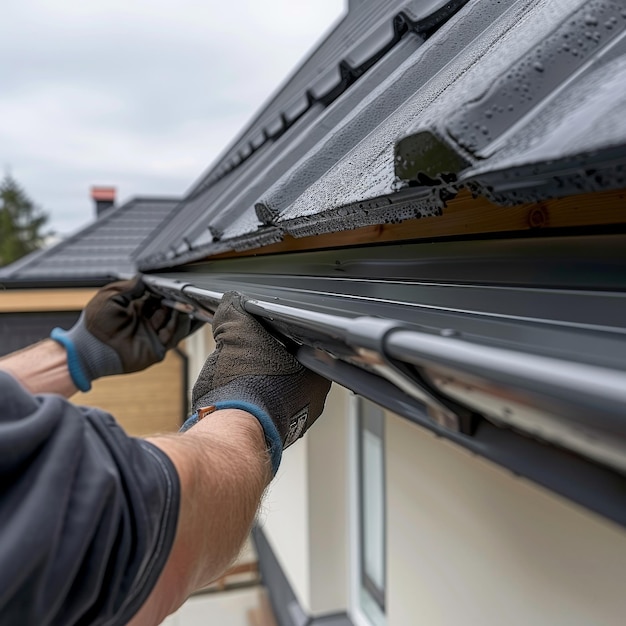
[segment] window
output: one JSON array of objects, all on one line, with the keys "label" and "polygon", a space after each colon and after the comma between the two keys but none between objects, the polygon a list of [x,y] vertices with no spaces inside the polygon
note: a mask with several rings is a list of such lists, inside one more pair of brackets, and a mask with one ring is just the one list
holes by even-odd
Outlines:
[{"label": "window", "polygon": [[357,616],[357,622],[375,626],[385,626],[386,572],[386,525],[385,480],[384,417],[383,411],[375,405],[357,396],[354,400],[355,411],[354,446],[353,465],[354,469],[353,492],[353,526],[355,538],[353,545],[354,552],[352,577],[353,583],[353,609]]}]

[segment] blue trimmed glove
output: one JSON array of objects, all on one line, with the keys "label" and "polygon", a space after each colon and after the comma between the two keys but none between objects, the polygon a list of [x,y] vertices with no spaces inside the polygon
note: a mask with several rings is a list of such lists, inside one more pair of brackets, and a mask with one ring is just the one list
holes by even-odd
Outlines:
[{"label": "blue trimmed glove", "polygon": [[243,309],[244,297],[236,292],[228,292],[224,296],[214,316],[213,327],[216,349],[208,358],[194,386],[192,394],[192,407],[195,412],[187,421],[181,430],[186,430],[195,424],[204,407],[243,409],[257,417],[263,428],[275,475],[279,465],[283,450],[302,436],[322,412],[331,382],[304,367],[255,319]]},{"label": "blue trimmed glove", "polygon": [[93,380],[105,376],[140,371],[162,360],[169,349],[175,347],[179,341],[199,326],[186,315],[162,305],[162,299],[148,290],[139,276],[132,280],[116,282],[101,289],[87,305],[76,324],[68,331],[55,327],[50,337],[66,348],[70,374],[76,387],[82,391],[89,391]]}]

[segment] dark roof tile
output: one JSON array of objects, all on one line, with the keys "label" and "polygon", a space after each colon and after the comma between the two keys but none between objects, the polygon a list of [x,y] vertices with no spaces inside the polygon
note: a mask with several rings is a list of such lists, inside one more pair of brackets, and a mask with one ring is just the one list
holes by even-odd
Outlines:
[{"label": "dark roof tile", "polygon": [[269,245],[286,233],[299,237],[436,214],[450,196],[463,186],[504,204],[624,185],[626,130],[622,112],[625,104],[626,13],[621,2],[606,0],[572,0],[566,3],[530,0],[420,1],[382,3],[366,0],[351,10],[192,189],[175,216],[143,251],[139,263],[145,269],[177,265],[225,251]]},{"label": "dark roof tile", "polygon": [[24,282],[44,283],[48,281],[71,280],[84,281],[89,280],[100,281],[134,273],[136,269],[134,254],[146,244],[166,217],[175,209],[180,200],[163,198],[136,198],[115,209],[111,209],[86,227],[54,246],[34,253],[0,270],[0,281],[6,284]]}]

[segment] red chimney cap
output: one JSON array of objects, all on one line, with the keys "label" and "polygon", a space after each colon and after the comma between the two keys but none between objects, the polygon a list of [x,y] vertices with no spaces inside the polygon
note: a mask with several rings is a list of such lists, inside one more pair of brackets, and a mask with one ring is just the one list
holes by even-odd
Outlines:
[{"label": "red chimney cap", "polygon": [[116,195],[116,187],[94,186],[91,189],[91,198],[95,201],[107,201],[114,202]]}]

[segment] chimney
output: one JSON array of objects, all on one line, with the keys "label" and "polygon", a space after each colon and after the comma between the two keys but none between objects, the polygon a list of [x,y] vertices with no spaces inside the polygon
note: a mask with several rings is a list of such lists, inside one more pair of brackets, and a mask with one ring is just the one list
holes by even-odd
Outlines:
[{"label": "chimney", "polygon": [[116,187],[94,186],[91,189],[91,199],[95,202],[96,214],[97,218],[101,216],[103,212],[113,207],[115,203],[116,191]]}]

